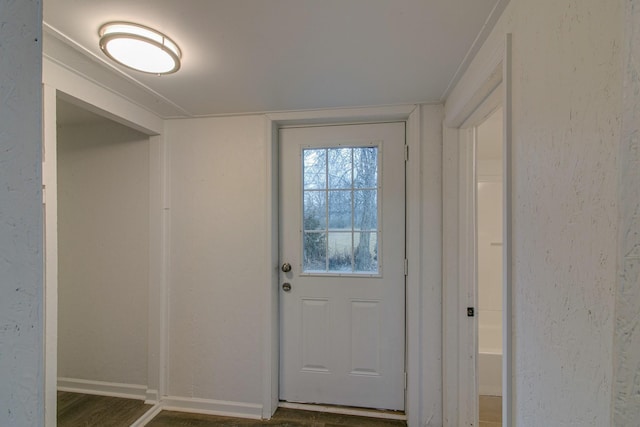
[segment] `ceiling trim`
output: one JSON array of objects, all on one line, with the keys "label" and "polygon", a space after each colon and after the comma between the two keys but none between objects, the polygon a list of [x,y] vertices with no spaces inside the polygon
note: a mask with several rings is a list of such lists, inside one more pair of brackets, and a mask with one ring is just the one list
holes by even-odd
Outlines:
[{"label": "ceiling trim", "polygon": [[[327,108],[301,110],[259,111],[236,113],[207,114],[201,115],[193,114],[155,91],[117,67],[82,46],[51,25],[43,21],[43,32],[45,40],[45,48],[43,52],[43,57],[75,74],[128,101],[135,105],[152,113],[164,120],[172,120],[190,118],[204,118],[227,117],[261,115],[317,115],[319,111],[327,111]],[[328,109],[339,112],[352,111],[358,111],[362,109],[395,109],[404,110],[410,105],[415,108],[416,103],[407,103],[389,105],[359,106],[341,107]],[[111,84],[105,84],[101,79],[94,76],[95,71],[111,77]],[[75,66],[70,65],[64,58],[73,54]],[[439,105],[443,102],[423,102],[419,105]],[[91,71],[81,71],[81,67]],[[151,108],[150,105],[156,105],[158,108]]]},{"label": "ceiling trim", "polygon": [[455,87],[466,71],[472,61],[492,31],[504,11],[510,0],[498,0],[488,17],[479,33],[469,49],[463,60],[458,67],[447,87],[440,98],[441,102],[446,101],[454,87]]},{"label": "ceiling trim", "polygon": [[[155,114],[163,119],[194,117],[190,112],[102,58],[87,49],[48,23],[43,20],[43,32],[44,42],[43,56],[51,61],[121,97]],[[94,76],[95,73],[101,73],[101,77],[107,77],[110,84],[103,83],[101,79]],[[69,56],[74,58],[73,65],[65,60]],[[150,104],[157,107],[151,109]]]}]

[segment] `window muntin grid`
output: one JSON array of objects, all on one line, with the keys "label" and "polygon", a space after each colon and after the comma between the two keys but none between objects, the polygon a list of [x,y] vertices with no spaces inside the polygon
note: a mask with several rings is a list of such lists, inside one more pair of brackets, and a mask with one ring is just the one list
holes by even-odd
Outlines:
[{"label": "window muntin grid", "polygon": [[302,150],[302,175],[303,185],[302,210],[303,214],[302,243],[303,274],[356,275],[380,275],[380,258],[381,248],[379,224],[380,210],[379,202],[380,188],[380,151],[377,145],[346,146],[319,148],[307,148]]}]

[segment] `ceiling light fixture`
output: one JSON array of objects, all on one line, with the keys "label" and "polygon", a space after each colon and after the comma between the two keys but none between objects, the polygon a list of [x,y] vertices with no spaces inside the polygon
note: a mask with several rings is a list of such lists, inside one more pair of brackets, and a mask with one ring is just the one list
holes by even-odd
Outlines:
[{"label": "ceiling light fixture", "polygon": [[168,74],[176,72],[180,68],[181,52],[176,43],[163,34],[150,28],[137,24],[125,22],[110,22],[101,26],[99,30],[100,42],[100,48],[108,57],[122,65],[141,72],[156,74]]}]

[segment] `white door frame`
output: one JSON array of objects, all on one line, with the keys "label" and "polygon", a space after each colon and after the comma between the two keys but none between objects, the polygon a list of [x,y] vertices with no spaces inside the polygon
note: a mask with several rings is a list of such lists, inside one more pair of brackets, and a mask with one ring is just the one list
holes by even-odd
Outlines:
[{"label": "white door frame", "polygon": [[511,208],[512,204],[511,173],[511,34],[507,34],[503,43],[498,46],[482,61],[476,62],[453,91],[445,107],[443,154],[443,194],[452,196],[443,198],[443,419],[445,426],[456,427],[460,425],[477,426],[477,387],[476,380],[477,322],[475,317],[470,321],[466,314],[466,307],[476,307],[475,182],[475,144],[469,127],[478,124],[495,106],[503,103],[503,174],[504,178],[503,245],[503,426],[512,426],[512,363],[513,359],[512,342],[512,311]]},{"label": "white door frame", "polygon": [[[149,181],[150,185],[149,214],[149,319],[147,363],[148,367],[146,399],[148,403],[157,403],[166,392],[167,318],[167,290],[168,224],[168,172],[166,164],[167,150],[163,136],[164,124],[162,119],[45,57],[43,61],[43,172],[44,200],[46,204],[45,225],[45,279],[44,308],[45,330],[45,390],[45,426],[54,427],[57,423],[56,409],[57,379],[58,297],[57,169],[57,126],[56,100],[59,96],[82,107],[143,133],[149,135]],[[160,406],[156,404],[155,410],[159,411]]]},{"label": "white door frame", "polygon": [[406,164],[406,250],[409,261],[406,290],[406,329],[407,333],[406,366],[408,377],[406,396],[406,413],[409,426],[419,426],[422,408],[430,403],[423,401],[430,396],[423,397],[421,382],[422,375],[421,360],[422,337],[420,333],[421,309],[420,305],[421,283],[421,186],[420,153],[421,119],[420,106],[409,105],[407,106],[363,108],[267,114],[265,124],[267,157],[270,161],[267,167],[265,182],[266,227],[268,234],[266,241],[266,254],[264,268],[270,279],[265,287],[264,300],[269,302],[264,315],[265,332],[263,374],[263,418],[269,420],[279,405],[279,374],[278,370],[279,356],[279,322],[278,299],[279,292],[278,227],[278,129],[283,126],[318,124],[335,124],[395,121],[406,121],[406,143],[412,156]]}]

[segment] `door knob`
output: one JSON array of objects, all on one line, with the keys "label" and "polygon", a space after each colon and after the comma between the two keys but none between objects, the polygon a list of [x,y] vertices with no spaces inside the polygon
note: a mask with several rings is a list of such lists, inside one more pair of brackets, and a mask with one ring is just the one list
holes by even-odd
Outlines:
[{"label": "door knob", "polygon": [[287,282],[285,282],[284,284],[283,282],[282,289],[286,292],[290,292],[291,290],[291,284]]},{"label": "door knob", "polygon": [[290,272],[292,268],[290,264],[286,262],[282,264],[281,270],[286,273],[286,272]]}]

